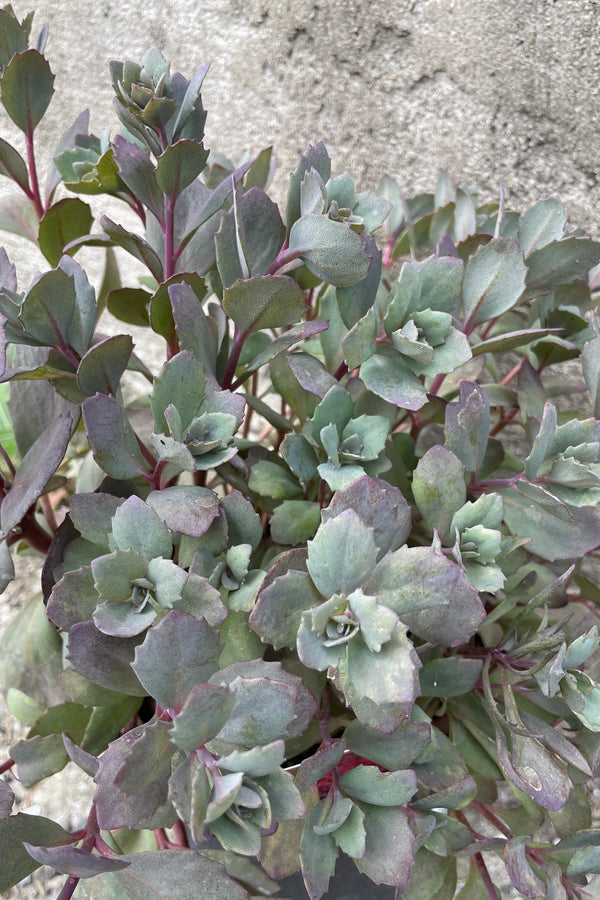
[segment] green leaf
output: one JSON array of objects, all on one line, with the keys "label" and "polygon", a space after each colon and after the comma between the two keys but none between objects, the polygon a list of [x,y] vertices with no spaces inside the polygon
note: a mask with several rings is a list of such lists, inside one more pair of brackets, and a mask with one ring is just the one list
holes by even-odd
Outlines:
[{"label": "green leaf", "polygon": [[125,323],[143,327],[149,324],[148,306],[151,296],[147,291],[140,288],[123,288],[119,287],[110,291],[106,298],[106,305],[110,313],[116,318]]},{"label": "green leaf", "polygon": [[89,233],[93,222],[93,215],[88,204],[77,198],[64,198],[47,209],[40,221],[39,227],[38,240],[41,251],[53,267],[57,265],[67,246],[73,240]]},{"label": "green leaf", "polygon": [[206,683],[211,675],[217,670],[220,650],[219,634],[206,621],[173,609],[146,636],[145,640],[136,650],[132,668],[148,693],[156,699],[163,707],[180,711],[194,685]]},{"label": "green leaf", "polygon": [[77,382],[82,391],[89,396],[99,393],[110,395],[116,395],[122,375],[126,370],[133,348],[133,339],[128,335],[118,335],[101,341],[94,345],[82,358],[77,371]]},{"label": "green leaf", "polygon": [[2,101],[8,114],[18,128],[26,134],[31,134],[36,127],[46,111],[54,92],[54,76],[46,59],[36,50],[31,49],[15,54],[3,69],[1,87]]},{"label": "green leaf", "polygon": [[540,249],[552,242],[560,240],[564,233],[567,219],[563,205],[558,199],[546,199],[538,202],[528,209],[520,216],[518,230],[518,240],[526,259],[536,250]]},{"label": "green leaf", "polygon": [[116,245],[121,247],[145,265],[158,283],[163,282],[163,268],[159,257],[148,243],[137,235],[126,230],[106,216],[101,216],[100,225],[108,236]]},{"label": "green leaf", "polygon": [[271,643],[276,650],[284,646],[295,647],[297,634],[302,614],[305,610],[322,602],[322,597],[316,590],[310,578],[306,572],[291,569],[270,582],[260,591],[258,599],[250,615],[250,624],[265,642]]},{"label": "green leaf", "polygon": [[379,347],[378,351],[360,366],[360,377],[368,390],[397,407],[414,411],[421,409],[427,401],[427,396],[425,388],[420,379],[412,373],[405,363],[401,354],[392,347]]},{"label": "green leaf", "polygon": [[29,788],[44,779],[62,770],[69,760],[60,735],[52,734],[50,735],[33,737],[26,740],[21,740],[10,748],[11,757],[17,764],[18,777],[25,787]]},{"label": "green leaf", "polygon": [[182,191],[192,183],[204,169],[208,158],[208,154],[203,145],[195,140],[181,140],[171,145],[158,157],[156,175],[158,185],[170,199],[176,199]]},{"label": "green leaf", "polygon": [[326,216],[310,214],[299,218],[292,226],[289,237],[289,252],[301,257],[312,273],[327,283],[340,287],[355,285],[367,276],[372,258],[365,248],[362,237],[343,223],[334,221]]},{"label": "green leaf", "polygon": [[571,282],[578,278],[585,278],[589,270],[600,262],[600,244],[587,238],[569,237],[559,241],[553,241],[534,251],[528,258],[527,288],[540,291],[558,284]]},{"label": "green leaf", "polygon": [[10,178],[25,191],[29,191],[29,178],[26,163],[16,149],[4,139],[0,138],[0,174]]},{"label": "green leaf", "polygon": [[148,471],[134,432],[122,406],[115,398],[98,393],[84,401],[82,408],[83,420],[94,458],[98,465],[110,476],[117,479],[134,478]]},{"label": "green leaf", "polygon": [[467,263],[463,284],[463,303],[467,329],[496,317],[514,306],[525,288],[525,280],[527,272],[522,252],[516,240],[509,238],[497,238],[480,247]]},{"label": "green leaf", "polygon": [[27,196],[20,196],[8,195],[0,199],[0,229],[7,232],[16,234],[37,244],[38,224],[37,216],[33,202]]},{"label": "green leaf", "polygon": [[93,877],[104,872],[116,871],[126,868],[128,863],[116,858],[106,858],[73,846],[54,847],[48,848],[36,846],[24,841],[25,848],[31,857],[36,860],[39,864],[51,866],[55,871],[71,875],[78,878],[86,878]]},{"label": "green leaf", "polygon": [[439,696],[441,690],[446,697],[459,696],[474,690],[480,678],[483,663],[479,660],[456,657],[447,657],[433,660],[425,663],[419,674],[422,696]]},{"label": "green leaf", "polygon": [[199,683],[192,688],[179,714],[175,717],[171,731],[171,739],[181,750],[192,751],[201,747],[218,734],[224,726],[232,711],[235,703],[235,695],[228,687]]},{"label": "green leaf", "polygon": [[97,900],[100,890],[103,900],[171,900],[175,897],[193,897],[201,884],[202,896],[209,900],[250,900],[250,895],[239,883],[228,876],[222,864],[193,850],[173,850],[170,854],[162,851],[150,851],[128,854],[118,857],[121,861],[130,863],[128,867],[119,872],[101,874],[91,881],[80,882],[76,890],[83,900]]},{"label": "green leaf", "polygon": [[390,771],[407,768],[427,747],[430,742],[430,725],[424,722],[415,722],[405,718],[402,723],[391,733],[385,734],[371,727],[363,725],[356,720],[352,721],[346,728],[344,735],[349,749],[358,754]]},{"label": "green leaf", "polygon": [[302,870],[304,881],[309,897],[313,900],[317,900],[327,891],[330,880],[334,873],[338,850],[331,834],[318,834],[314,828],[320,824],[325,808],[326,801],[322,800],[309,814],[306,820],[300,849]]},{"label": "green leaf", "polygon": [[73,625],[69,631],[68,650],[68,657],[75,671],[103,687],[118,693],[136,696],[146,696],[146,691],[140,684],[131,667],[135,649],[140,641],[140,637],[115,638],[99,631],[90,620]]},{"label": "green leaf", "polygon": [[309,146],[299,160],[295,171],[291,176],[289,180],[286,208],[286,223],[288,231],[301,214],[301,186],[306,173],[314,168],[325,184],[329,180],[331,173],[331,161],[324,143],[320,141],[315,146]]},{"label": "green leaf", "polygon": [[271,536],[276,543],[293,545],[302,544],[313,537],[319,525],[321,509],[320,504],[315,502],[296,500],[284,500],[275,510],[271,520]]},{"label": "green leaf", "polygon": [[303,314],[305,307],[304,293],[296,282],[287,276],[275,276],[259,275],[244,281],[238,281],[223,291],[223,307],[228,316],[234,321],[244,335],[262,329],[280,327],[296,324]]},{"label": "green leaf", "polygon": [[408,802],[417,791],[417,784],[416,777],[413,771],[409,769],[403,771],[383,772],[376,766],[359,765],[343,774],[340,780],[340,786],[344,793],[356,800],[379,806],[400,806]]},{"label": "green leaf", "polygon": [[292,474],[280,464],[266,460],[260,460],[251,468],[248,483],[250,490],[262,497],[268,497],[281,500],[292,499],[302,494],[301,487]]},{"label": "green leaf", "polygon": [[356,860],[357,868],[378,884],[382,883],[401,886],[407,883],[413,863],[413,852],[412,847],[414,839],[405,811],[401,808],[373,806],[365,803],[360,806],[365,815],[364,825],[366,833],[365,853],[361,859]]},{"label": "green leaf", "polygon": [[442,541],[452,543],[454,538],[450,531],[453,514],[466,502],[466,489],[463,464],[453,452],[440,445],[435,445],[427,451],[419,461],[414,473],[412,487],[416,503],[426,525],[430,531],[437,530]]},{"label": "green leaf", "polygon": [[[178,411],[181,422],[181,430],[185,435],[192,421],[198,412],[204,396],[206,383],[201,364],[189,351],[181,351],[165,363],[155,381],[151,398],[151,406],[157,431],[161,433],[170,434],[170,429],[164,414],[171,405]],[[181,435],[175,435],[176,439],[181,439]]]},{"label": "green leaf", "polygon": [[319,528],[313,540],[308,542],[308,570],[315,585],[322,595],[327,598],[340,591],[348,595],[363,583],[373,568],[377,554],[372,528],[364,524],[353,510],[347,510],[324,523]]},{"label": "green leaf", "polygon": [[44,817],[23,813],[19,813],[0,819],[0,846],[3,857],[3,862],[0,872],[0,892],[4,893],[38,868],[38,863],[27,852],[23,845],[23,841],[28,841],[37,845],[47,845],[68,839],[69,835],[60,825]]},{"label": "green leaf", "polygon": [[524,346],[548,335],[559,333],[563,329],[555,328],[548,328],[544,329],[530,329],[519,331],[505,333],[482,341],[471,348],[474,357],[487,353],[497,353],[506,352],[513,349]]},{"label": "green leaf", "polygon": [[490,413],[489,402],[484,390],[474,382],[461,381],[459,391],[459,400],[446,405],[444,431],[446,447],[456,455],[468,471],[477,473],[484,460],[489,436],[490,422]]},{"label": "green leaf", "polygon": [[597,511],[592,507],[576,508],[563,503],[541,486],[519,480],[511,490],[501,490],[505,508],[504,520],[511,531],[516,536],[529,539],[527,547],[530,552],[535,553],[543,559],[550,561],[583,557],[600,544],[600,518]]},{"label": "green leaf", "polygon": [[241,195],[238,188],[234,195],[234,206],[222,218],[219,230],[215,236],[215,245],[219,272],[224,288],[230,287],[236,280],[264,274],[276,259],[285,239],[285,229],[278,208],[263,190],[252,188]]}]

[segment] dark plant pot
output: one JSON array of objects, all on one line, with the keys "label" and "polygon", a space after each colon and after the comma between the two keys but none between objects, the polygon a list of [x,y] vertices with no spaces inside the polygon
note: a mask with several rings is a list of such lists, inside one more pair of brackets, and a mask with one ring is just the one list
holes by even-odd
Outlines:
[{"label": "dark plant pot", "polygon": [[[322,900],[394,900],[395,888],[388,885],[376,885],[365,875],[358,872],[354,863],[348,856],[341,855],[338,859],[334,875],[331,880],[329,889],[323,896]],[[294,900],[307,900],[308,895],[300,872],[283,879],[280,883],[282,896]]]}]

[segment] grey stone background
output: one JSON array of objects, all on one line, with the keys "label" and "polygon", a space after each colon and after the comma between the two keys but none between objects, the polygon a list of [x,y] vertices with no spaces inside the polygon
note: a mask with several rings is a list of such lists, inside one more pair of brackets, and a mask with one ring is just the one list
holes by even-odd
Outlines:
[{"label": "grey stone background", "polygon": [[[206,144],[237,161],[246,150],[255,153],[271,143],[280,162],[273,193],[280,201],[285,195],[286,179],[307,144],[323,139],[331,152],[334,173],[351,172],[361,189],[375,189],[383,172],[396,177],[406,194],[434,187],[438,171],[446,169],[453,179],[477,185],[483,198],[494,199],[503,184],[509,207],[518,208],[546,196],[561,196],[572,221],[599,237],[600,99],[600,2],[594,0],[305,0],[40,0],[12,0],[19,18],[35,7],[34,33],[47,21],[51,27],[46,53],[56,77],[56,93],[39,133],[39,155],[42,174],[58,136],[83,108],[90,107],[93,132],[119,128],[112,110],[108,60],[140,57],[152,44],[158,46],[176,70],[190,77],[200,64],[211,62],[203,93],[208,115]],[[33,273],[46,265],[29,244],[0,236],[18,267],[24,287]],[[23,803],[56,817],[57,796],[76,793],[70,772],[53,790],[22,797]],[[43,897],[56,888],[39,872],[30,885],[12,889],[10,898]],[[13,586],[0,620],[1,628],[36,578],[36,572]],[[0,110],[0,134],[22,150],[21,137]],[[9,746],[16,737],[0,714],[0,745]],[[502,897],[514,895],[504,884]],[[9,186],[2,178],[0,193]]]}]

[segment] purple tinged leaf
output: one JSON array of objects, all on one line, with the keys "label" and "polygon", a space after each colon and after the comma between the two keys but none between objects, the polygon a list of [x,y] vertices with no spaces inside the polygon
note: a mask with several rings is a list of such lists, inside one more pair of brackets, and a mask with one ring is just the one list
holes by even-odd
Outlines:
[{"label": "purple tinged leaf", "polygon": [[316,590],[308,573],[291,569],[283,575],[269,582],[260,592],[249,619],[250,625],[260,636],[263,641],[271,644],[276,649],[286,646],[294,648],[296,644],[296,638],[302,615],[305,610],[322,602],[323,598]]},{"label": "purple tinged leaf", "polygon": [[117,479],[125,479],[134,478],[147,473],[147,467],[137,441],[136,436],[120,403],[114,398],[97,393],[83,402],[82,407],[83,420],[94,458],[98,465],[110,476]]},{"label": "purple tinged leaf", "polygon": [[[16,149],[6,141],[0,138],[0,175],[3,175],[11,179],[25,191],[29,191],[29,181],[26,163]],[[3,283],[3,286],[7,287],[9,286]]]},{"label": "purple tinged leaf", "polygon": [[163,222],[164,212],[164,205],[162,193],[157,182],[157,172],[150,159],[148,154],[135,144],[118,134],[112,142],[113,152],[113,157],[117,165],[119,176],[136,198],[144,204],[155,216],[159,222]]},{"label": "purple tinged leaf", "polygon": [[203,536],[219,513],[219,503],[216,494],[209,489],[195,486],[178,485],[159,491],[154,491],[149,494],[146,501],[172,532],[198,537]]},{"label": "purple tinged leaf", "polygon": [[38,240],[41,251],[52,266],[56,266],[72,241],[89,234],[93,223],[93,217],[90,206],[78,198],[69,197],[61,200],[49,207],[44,214],[39,225]]},{"label": "purple tinged leaf", "polygon": [[441,445],[435,445],[428,450],[419,461],[413,475],[412,488],[418,508],[429,531],[437,530],[443,543],[453,545],[454,537],[449,530],[453,515],[466,502],[466,487],[464,475],[464,466],[454,453]]},{"label": "purple tinged leaf", "polygon": [[101,216],[100,224],[106,234],[116,245],[121,247],[145,265],[153,276],[159,283],[163,281],[163,268],[160,258],[147,241],[144,240],[137,235],[128,231],[114,222],[108,216]]},{"label": "purple tinged leaf", "polygon": [[546,884],[535,873],[528,859],[526,851],[526,837],[518,836],[507,841],[504,848],[503,855],[506,868],[512,883],[523,896],[533,898],[546,896]]},{"label": "purple tinged leaf", "polygon": [[77,381],[82,391],[89,396],[99,393],[116,396],[121,378],[127,368],[133,348],[133,339],[128,335],[118,335],[101,341],[88,350],[82,358],[77,371]]},{"label": "purple tinged leaf", "polygon": [[315,784],[340,762],[346,749],[346,744],[343,740],[334,740],[327,744],[323,744],[310,756],[306,758],[301,762],[295,777],[295,785],[302,795],[311,785]]},{"label": "purple tinged leaf", "polygon": [[2,866],[0,870],[0,892],[5,895],[10,888],[35,870],[38,866],[24,848],[23,841],[28,840],[37,844],[49,845],[70,839],[70,835],[58,824],[44,817],[23,813],[19,813],[0,819],[0,843],[2,847],[3,857]]},{"label": "purple tinged leaf", "polygon": [[[100,758],[100,763],[94,779],[97,786],[94,796],[100,828],[109,830],[122,827],[146,827],[149,822],[153,827],[168,827],[175,821],[175,813],[168,801],[168,783],[171,772],[171,760],[177,749],[169,741],[169,723],[157,721],[129,731],[110,745]],[[164,825],[154,824],[157,817]]]},{"label": "purple tinged leaf", "polygon": [[373,536],[381,557],[390,550],[395,550],[404,543],[411,529],[411,509],[404,496],[398,488],[380,479],[364,476],[342,490],[335,493],[328,507],[322,511],[322,523],[326,522],[348,509],[353,509],[365,525],[373,528]]},{"label": "purple tinged leaf", "polygon": [[488,399],[483,389],[477,383],[462,381],[459,390],[459,400],[447,404],[444,429],[446,447],[456,455],[464,465],[467,471],[477,473],[484,459],[489,435],[490,423],[490,411]]},{"label": "purple tinged leaf", "polygon": [[394,347],[380,346],[377,352],[362,364],[360,368],[360,377],[368,390],[390,403],[402,409],[416,411],[422,408],[427,401],[426,389],[420,379],[410,371],[403,360],[402,356]]},{"label": "purple tinged leaf", "polygon": [[146,691],[164,708],[180,711],[194,686],[206,683],[217,670],[221,646],[218,632],[209,626],[205,619],[196,617],[177,610],[172,610],[147,635],[143,643],[135,650],[135,660],[132,667]]},{"label": "purple tinged leaf", "polygon": [[417,780],[414,770],[408,769],[403,771],[383,772],[376,766],[359,765],[344,773],[340,780],[340,786],[343,792],[355,800],[378,806],[400,806],[406,803],[413,797],[417,790]]},{"label": "purple tinged leaf", "polygon": [[406,812],[401,808],[379,807],[366,804],[360,804],[365,816],[364,825],[366,833],[366,841],[365,852],[362,858],[356,861],[357,868],[366,874],[376,884],[387,884],[402,886],[408,882],[414,860],[412,847],[414,838],[408,820]]},{"label": "purple tinged leaf", "polygon": [[306,889],[310,900],[319,900],[327,890],[330,880],[334,873],[338,850],[332,834],[317,834],[313,828],[319,825],[324,811],[326,801],[322,800],[308,815],[305,824],[300,850],[302,873]]},{"label": "purple tinged leaf", "polygon": [[187,139],[170,144],[157,160],[156,179],[160,188],[169,198],[174,199],[199,176],[206,164],[208,157],[208,152],[200,142]]},{"label": "purple tinged leaf", "polygon": [[72,846],[52,847],[44,847],[34,846],[24,840],[23,844],[29,855],[41,865],[48,865],[58,872],[72,875],[78,878],[89,878],[105,872],[109,872],[127,868],[129,863],[117,858],[102,857]]},{"label": "purple tinged leaf", "polygon": [[73,426],[73,421],[70,416],[61,416],[45,429],[26,454],[16,473],[13,484],[3,500],[0,509],[0,521],[3,533],[7,534],[18,525],[32,505],[42,493],[47,482],[56,471],[62,461],[67,448]]},{"label": "purple tinged leaf", "polygon": [[19,53],[15,53],[4,68],[2,78],[2,101],[8,114],[18,128],[26,134],[31,134],[45,114],[54,92],[54,76],[46,59],[36,50],[30,49]]},{"label": "purple tinged leaf", "polygon": [[71,498],[69,515],[75,527],[85,539],[109,550],[108,536],[112,530],[112,519],[118,507],[123,503],[123,499],[104,492],[74,494]]},{"label": "purple tinged leaf", "polygon": [[396,730],[389,734],[385,734],[370,727],[362,725],[355,719],[345,730],[344,737],[350,750],[381,766],[390,771],[406,768],[425,750],[430,741],[431,726],[426,722],[415,722],[405,719]]},{"label": "purple tinged leaf", "polygon": [[71,761],[75,763],[80,769],[93,778],[98,770],[99,762],[95,756],[84,750],[73,741],[67,734],[63,732],[62,737],[64,746]]},{"label": "purple tinged leaf", "polygon": [[69,633],[68,658],[76,672],[104,687],[117,692],[139,696],[145,696],[146,692],[139,682],[131,668],[135,649],[140,642],[139,637],[117,638],[106,635],[99,631],[90,620],[72,626]]},{"label": "purple tinged leaf", "polygon": [[289,251],[304,261],[312,273],[324,282],[340,287],[347,287],[355,285],[367,277],[373,256],[367,251],[367,245],[363,237],[354,231],[345,222],[338,222],[322,215],[309,214],[301,217],[292,225],[289,236]]}]

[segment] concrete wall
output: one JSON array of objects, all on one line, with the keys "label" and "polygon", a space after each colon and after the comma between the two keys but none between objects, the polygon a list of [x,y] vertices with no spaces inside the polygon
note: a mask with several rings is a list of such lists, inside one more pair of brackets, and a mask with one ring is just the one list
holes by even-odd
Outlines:
[{"label": "concrete wall", "polygon": [[[324,139],[334,160],[334,172],[350,171],[362,187],[375,188],[382,172],[393,174],[408,192],[433,187],[439,169],[447,169],[453,178],[477,184],[486,198],[496,197],[501,183],[514,207],[551,194],[565,199],[572,219],[599,235],[599,143],[600,4],[595,0],[216,0],[24,0],[12,0],[20,17],[35,6],[34,31],[49,21],[50,35],[46,53],[56,74],[56,92],[43,134],[52,146],[60,126],[88,105],[92,112],[92,130],[117,129],[107,68],[108,59],[139,58],[150,45],[158,45],[174,69],[190,77],[199,64],[212,63],[203,94],[209,115],[206,144],[236,159],[246,149],[257,151],[272,142],[281,165],[275,188],[280,197],[298,153],[309,143]],[[4,114],[0,119],[0,133],[11,137],[11,124]]]}]

